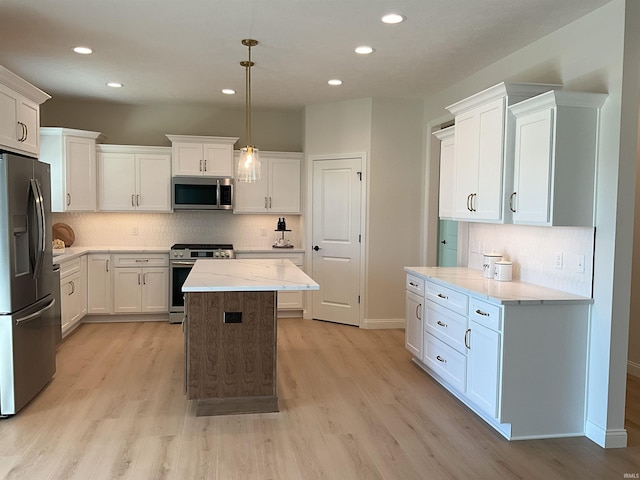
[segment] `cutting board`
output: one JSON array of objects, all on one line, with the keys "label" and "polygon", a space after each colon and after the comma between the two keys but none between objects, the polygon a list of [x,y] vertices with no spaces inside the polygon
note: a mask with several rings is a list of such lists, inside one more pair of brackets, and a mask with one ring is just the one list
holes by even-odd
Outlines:
[{"label": "cutting board", "polygon": [[58,239],[62,240],[65,244],[65,247],[71,247],[75,239],[75,234],[71,226],[67,224],[63,223],[55,223],[52,227],[52,236],[53,240]]}]

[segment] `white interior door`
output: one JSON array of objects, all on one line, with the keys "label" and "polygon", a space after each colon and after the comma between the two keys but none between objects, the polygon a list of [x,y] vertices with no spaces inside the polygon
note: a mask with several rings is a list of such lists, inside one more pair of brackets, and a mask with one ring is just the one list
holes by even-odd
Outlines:
[{"label": "white interior door", "polygon": [[360,313],[360,281],[361,187],[361,158],[346,158],[344,159],[318,160],[313,161],[312,260],[313,279],[320,285],[320,289],[312,293],[312,318],[352,325],[359,325]]}]

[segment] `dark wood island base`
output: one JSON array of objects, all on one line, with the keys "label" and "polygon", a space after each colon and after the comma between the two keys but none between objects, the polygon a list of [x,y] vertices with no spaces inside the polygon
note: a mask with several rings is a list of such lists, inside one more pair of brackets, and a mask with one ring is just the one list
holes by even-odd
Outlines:
[{"label": "dark wood island base", "polygon": [[186,312],[185,327],[185,387],[188,400],[197,400],[196,416],[275,412],[279,411],[276,390],[276,340],[277,324],[276,305],[277,291],[254,291],[224,292],[187,292],[185,302]]}]

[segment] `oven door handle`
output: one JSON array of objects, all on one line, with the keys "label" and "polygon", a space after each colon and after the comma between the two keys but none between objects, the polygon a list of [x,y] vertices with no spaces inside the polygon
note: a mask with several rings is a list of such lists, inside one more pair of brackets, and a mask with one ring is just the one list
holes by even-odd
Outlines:
[{"label": "oven door handle", "polygon": [[186,261],[171,261],[171,265],[174,266],[174,265],[187,266],[193,266],[195,263],[195,261],[190,261],[192,262]]}]

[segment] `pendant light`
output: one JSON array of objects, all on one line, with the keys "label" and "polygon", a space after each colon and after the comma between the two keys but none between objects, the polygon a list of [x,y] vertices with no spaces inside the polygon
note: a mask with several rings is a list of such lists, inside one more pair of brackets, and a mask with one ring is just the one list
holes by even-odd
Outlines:
[{"label": "pendant light", "polygon": [[236,180],[239,182],[247,182],[251,183],[260,180],[261,176],[261,164],[259,156],[259,150],[254,147],[251,142],[251,68],[254,64],[251,60],[251,48],[257,45],[258,41],[251,39],[243,39],[242,44],[248,47],[248,61],[239,62],[241,66],[245,67],[246,75],[246,127],[247,147],[241,148],[238,162]]}]

